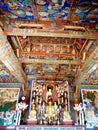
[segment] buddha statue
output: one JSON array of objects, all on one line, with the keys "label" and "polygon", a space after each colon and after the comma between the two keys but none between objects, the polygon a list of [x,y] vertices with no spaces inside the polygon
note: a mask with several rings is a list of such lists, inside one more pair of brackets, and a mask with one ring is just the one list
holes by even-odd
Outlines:
[{"label": "buddha statue", "polygon": [[54,106],[53,106],[51,101],[49,101],[47,106],[46,107],[46,112],[45,116],[48,117],[55,117],[55,110]]},{"label": "buddha statue", "polygon": [[30,112],[29,119],[36,119],[36,113],[37,115],[36,111],[35,107],[36,109],[35,105],[35,103],[32,107],[31,111]]},{"label": "buddha statue", "polygon": [[52,89],[48,88],[50,89],[46,92],[46,102],[48,102],[51,98],[52,100]]},{"label": "buddha statue", "polygon": [[71,120],[71,119],[68,109],[68,107],[69,106],[65,105],[64,116],[63,115],[63,120]]}]

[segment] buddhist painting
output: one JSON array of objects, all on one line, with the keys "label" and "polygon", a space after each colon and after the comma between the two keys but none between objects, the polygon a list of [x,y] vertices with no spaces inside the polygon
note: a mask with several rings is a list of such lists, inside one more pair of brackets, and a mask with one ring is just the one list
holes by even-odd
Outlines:
[{"label": "buddhist painting", "polygon": [[15,126],[16,114],[16,105],[18,102],[19,92],[19,88],[0,88],[0,126],[9,126],[14,124]]},{"label": "buddhist painting", "polygon": [[97,123],[98,119],[98,89],[81,89],[81,91],[82,101],[85,108],[85,119],[87,122],[87,126],[88,128],[92,127],[96,125],[98,125]]}]

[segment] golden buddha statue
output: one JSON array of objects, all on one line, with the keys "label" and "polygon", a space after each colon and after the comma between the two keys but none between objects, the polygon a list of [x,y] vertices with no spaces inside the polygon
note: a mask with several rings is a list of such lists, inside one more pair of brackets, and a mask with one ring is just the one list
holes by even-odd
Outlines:
[{"label": "golden buddha statue", "polygon": [[71,120],[71,118],[68,110],[68,106],[66,104],[64,112],[63,120]]},{"label": "golden buddha statue", "polygon": [[49,118],[54,117],[55,117],[56,114],[54,106],[53,106],[51,101],[50,100],[47,107],[46,105],[46,112],[45,116]]},{"label": "golden buddha statue", "polygon": [[30,112],[29,119],[36,119],[36,113],[35,106],[34,103]]},{"label": "golden buddha statue", "polygon": [[46,111],[45,116],[48,123],[48,124],[52,124],[54,120],[54,118],[56,115],[55,109],[54,106],[53,106],[51,101],[49,101],[48,104],[48,106],[46,106]]}]

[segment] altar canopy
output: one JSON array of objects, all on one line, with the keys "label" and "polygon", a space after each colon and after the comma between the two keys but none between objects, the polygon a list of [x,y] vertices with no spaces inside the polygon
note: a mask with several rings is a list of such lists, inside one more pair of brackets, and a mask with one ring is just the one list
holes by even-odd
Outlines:
[{"label": "altar canopy", "polygon": [[63,82],[57,82],[59,83],[53,82],[33,82],[32,87],[31,99],[30,106],[30,112],[27,120],[28,124],[30,123],[42,125],[41,124],[47,125],[60,124],[66,123],[65,122],[73,124],[73,121],[71,115],[70,107],[69,90],[69,85],[67,81]]}]

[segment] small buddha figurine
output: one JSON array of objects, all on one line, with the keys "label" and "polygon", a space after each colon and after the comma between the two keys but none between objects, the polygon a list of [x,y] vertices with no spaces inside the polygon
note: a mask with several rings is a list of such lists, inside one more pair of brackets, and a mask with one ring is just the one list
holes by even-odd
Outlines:
[{"label": "small buddha figurine", "polygon": [[65,103],[64,102],[64,97],[62,96],[61,95],[60,100],[61,104]]},{"label": "small buddha figurine", "polygon": [[58,107],[57,105],[57,102],[54,102],[54,107],[56,112]]},{"label": "small buddha figurine", "polygon": [[64,116],[63,115],[63,120],[70,120],[71,119],[68,109],[68,107],[69,106],[65,105]]},{"label": "small buddha figurine", "polygon": [[41,105],[42,104],[38,103],[36,108],[37,112],[37,114],[41,113]]},{"label": "small buddha figurine", "polygon": [[29,116],[29,119],[36,119],[36,109],[35,105],[33,105]]},{"label": "small buddha figurine", "polygon": [[36,100],[35,98],[36,102],[36,106],[39,102],[39,97],[40,96],[36,95]]},{"label": "small buddha figurine", "polygon": [[39,98],[39,103],[42,104],[42,97]]},{"label": "small buddha figurine", "polygon": [[58,105],[61,104],[60,99],[59,97],[58,100]]},{"label": "small buddha figurine", "polygon": [[46,104],[43,100],[41,107],[41,112],[44,113],[45,113],[46,108]]},{"label": "small buddha figurine", "polygon": [[35,103],[35,99],[33,97],[31,104],[31,108]]},{"label": "small buddha figurine", "polygon": [[32,97],[34,97],[35,99],[36,95],[36,91],[33,91],[32,93]]},{"label": "small buddha figurine", "polygon": [[68,98],[68,92],[66,91],[64,91],[64,98]]}]

